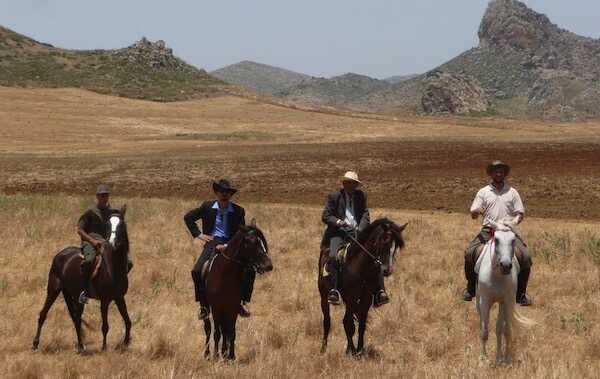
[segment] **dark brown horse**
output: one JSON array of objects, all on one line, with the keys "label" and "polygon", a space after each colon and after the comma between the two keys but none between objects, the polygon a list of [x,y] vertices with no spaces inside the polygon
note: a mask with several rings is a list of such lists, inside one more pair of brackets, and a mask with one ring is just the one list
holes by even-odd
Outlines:
[{"label": "dark brown horse", "polygon": [[[124,218],[126,210],[125,205],[119,212],[111,215],[106,226],[110,233],[109,241],[104,241],[101,250],[101,261],[99,269],[92,281],[90,287],[90,297],[100,300],[102,320],[102,328],[103,338],[102,351],[106,350],[106,339],[109,328],[107,315],[109,304],[114,300],[125,323],[125,336],[117,348],[123,348],[129,345],[131,324],[124,297],[128,289],[128,280],[127,276],[129,244],[127,229]],[[58,296],[62,292],[70,315],[74,323],[77,336],[77,352],[85,352],[85,347],[82,340],[82,316],[84,309],[84,305],[79,303],[78,296],[83,288],[83,282],[81,270],[82,255],[80,247],[68,247],[59,252],[53,259],[49,274],[46,300],[39,316],[37,332],[34,338],[32,347],[34,351],[38,349],[41,330],[49,310]]]},{"label": "dark brown horse", "polygon": [[[340,277],[339,289],[346,308],[343,322],[347,340],[346,354],[360,355],[364,350],[364,334],[366,330],[367,316],[373,301],[373,295],[381,266],[385,276],[392,275],[396,251],[405,247],[402,233],[407,224],[400,226],[386,218],[376,220],[361,232],[357,237],[357,243],[351,242],[347,252]],[[321,350],[323,354],[326,350],[331,323],[330,308],[327,297],[331,287],[330,279],[323,276],[323,270],[329,255],[327,248],[321,250],[319,265],[318,283],[321,299],[321,307],[323,315],[323,337]],[[355,317],[358,322],[358,339],[356,347],[353,340],[355,331]]]},{"label": "dark brown horse", "polygon": [[[274,268],[268,253],[268,245],[263,233],[253,223],[249,226],[241,226],[228,245],[225,251],[215,257],[210,270],[207,275],[206,282],[207,297],[214,325],[214,335],[215,355],[218,355],[221,336],[223,337],[221,353],[224,358],[231,360],[235,359],[235,349],[236,323],[239,311],[242,294],[242,280],[243,270],[250,268],[254,269],[259,273],[269,272]],[[211,320],[205,319],[204,326],[206,336],[205,349],[205,356],[210,356]]]}]

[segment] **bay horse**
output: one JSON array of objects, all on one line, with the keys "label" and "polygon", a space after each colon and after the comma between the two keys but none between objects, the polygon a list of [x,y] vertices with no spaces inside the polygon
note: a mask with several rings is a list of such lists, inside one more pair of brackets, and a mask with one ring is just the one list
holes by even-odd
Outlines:
[{"label": "bay horse", "polygon": [[518,275],[520,267],[519,262],[515,255],[515,240],[517,236],[515,232],[516,225],[513,219],[507,218],[497,223],[492,222],[493,233],[492,237],[483,247],[477,260],[475,270],[478,274],[478,278],[476,294],[476,306],[480,319],[481,359],[487,359],[487,353],[486,346],[488,338],[488,327],[491,308],[494,303],[499,303],[499,311],[496,326],[496,335],[497,341],[496,364],[511,364],[513,355],[512,332],[513,323],[519,326],[529,327],[535,325],[535,322],[521,315],[515,306]]},{"label": "bay horse", "polygon": [[[242,295],[242,284],[243,270],[252,269],[260,274],[271,271],[273,267],[268,251],[267,241],[262,231],[253,222],[248,226],[242,225],[222,253],[217,254],[213,259],[205,279],[208,304],[211,309],[212,322],[214,326],[214,336],[215,356],[218,356],[220,340],[223,336],[221,355],[228,360],[235,360],[235,352],[236,324],[239,312]],[[204,354],[207,358],[210,354],[211,320],[208,318],[203,321],[206,338]]]},{"label": "bay horse", "polygon": [[[384,276],[390,276],[393,272],[396,252],[405,246],[402,233],[407,224],[400,226],[387,218],[381,218],[376,220],[359,233],[356,240],[351,242],[347,250],[346,257],[341,270],[339,288],[345,307],[345,313],[343,321],[347,342],[346,354],[361,355],[364,349],[364,335],[366,330],[367,316],[373,302],[373,295],[380,269],[384,269]],[[327,297],[331,287],[330,280],[324,276],[324,268],[329,258],[328,247],[321,249],[319,264],[318,284],[321,300],[321,308],[323,316],[323,335],[321,353],[326,351],[331,324],[330,307]],[[358,322],[358,339],[356,347],[353,340],[355,331],[355,317]]]},{"label": "bay horse", "polygon": [[[125,325],[125,335],[117,347],[124,348],[129,345],[131,324],[124,297],[128,289],[128,280],[127,276],[129,245],[127,227],[124,218],[126,211],[126,205],[109,217],[106,227],[111,232],[108,241],[103,241],[101,249],[101,263],[96,275],[91,280],[89,297],[100,300],[103,339],[102,346],[102,351],[106,351],[106,341],[109,328],[108,321],[108,308],[111,302],[115,302],[122,317]],[[82,338],[82,316],[84,309],[84,305],[79,303],[78,297],[84,286],[81,269],[82,258],[80,247],[67,247],[56,254],[52,262],[48,279],[46,300],[39,315],[37,332],[33,340],[32,350],[37,351],[39,344],[41,331],[48,312],[58,296],[62,292],[65,301],[70,315],[74,324],[77,337],[77,352],[83,353],[85,348]]]}]

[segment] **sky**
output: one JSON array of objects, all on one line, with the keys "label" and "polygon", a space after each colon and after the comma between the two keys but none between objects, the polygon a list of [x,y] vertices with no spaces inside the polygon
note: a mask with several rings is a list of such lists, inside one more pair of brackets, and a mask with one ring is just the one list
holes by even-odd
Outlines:
[{"label": "sky", "polygon": [[[487,0],[244,0],[105,0],[101,1],[79,0],[0,0],[0,25],[43,42],[70,49],[109,49],[127,46],[144,36],[152,40],[164,39],[174,52],[189,63],[209,71],[244,60],[249,60],[281,67],[315,76],[326,77],[353,72],[380,78],[391,76],[425,72],[478,44],[477,30],[487,5]],[[524,0],[526,4],[538,12],[547,14],[554,23],[575,33],[595,38],[600,38],[600,0]]]}]

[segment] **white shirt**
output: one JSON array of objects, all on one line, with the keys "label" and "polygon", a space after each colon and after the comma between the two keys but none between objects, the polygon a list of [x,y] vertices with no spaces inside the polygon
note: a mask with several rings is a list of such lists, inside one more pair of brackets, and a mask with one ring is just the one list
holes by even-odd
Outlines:
[{"label": "white shirt", "polygon": [[346,205],[345,214],[345,221],[348,225],[352,227],[356,227],[357,223],[355,218],[352,197],[347,194],[345,194],[345,201]]},{"label": "white shirt", "polygon": [[471,206],[470,211],[473,212],[480,208],[485,208],[482,224],[485,226],[490,226],[489,220],[497,222],[508,216],[513,217],[519,214],[524,214],[525,210],[519,193],[512,187],[505,183],[503,189],[497,190],[491,183],[479,190]]}]

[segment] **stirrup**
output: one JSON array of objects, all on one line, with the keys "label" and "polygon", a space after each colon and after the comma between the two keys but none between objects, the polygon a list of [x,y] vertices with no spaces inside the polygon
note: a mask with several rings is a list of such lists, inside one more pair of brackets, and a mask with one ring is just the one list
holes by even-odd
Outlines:
[{"label": "stirrup", "polygon": [[239,316],[243,318],[247,318],[251,316],[251,312],[248,310],[246,302],[242,302],[240,303]]},{"label": "stirrup", "polygon": [[333,288],[335,289],[331,289],[328,294],[328,303],[332,305],[340,305],[341,303],[341,296],[340,292],[337,289]]},{"label": "stirrup", "polygon": [[89,298],[86,291],[84,290],[82,290],[79,296],[79,298],[78,300],[80,304],[87,304]]},{"label": "stirrup", "polygon": [[384,290],[380,290],[374,297],[374,301],[373,306],[376,308],[384,305],[390,302],[389,296],[387,294]]},{"label": "stirrup", "polygon": [[198,319],[201,321],[207,320],[210,314],[210,308],[206,306],[200,306],[198,313]]}]

